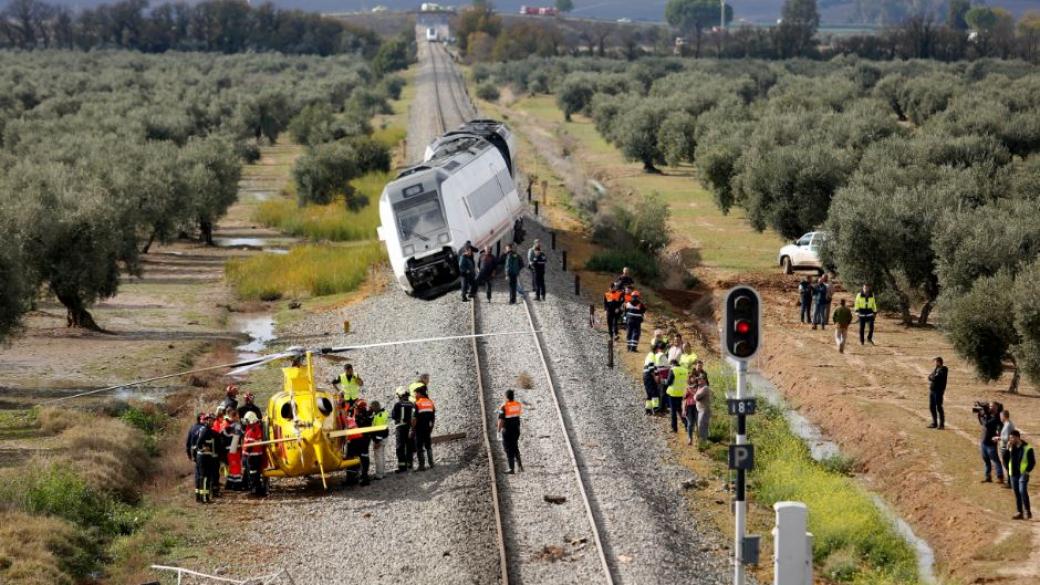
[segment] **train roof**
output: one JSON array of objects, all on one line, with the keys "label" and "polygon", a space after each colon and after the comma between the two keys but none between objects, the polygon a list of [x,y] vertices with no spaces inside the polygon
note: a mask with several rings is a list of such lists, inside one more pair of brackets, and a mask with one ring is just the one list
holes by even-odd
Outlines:
[{"label": "train roof", "polygon": [[397,178],[401,178],[424,170],[441,169],[452,174],[477,158],[492,147],[491,143],[478,135],[467,133],[461,133],[444,138],[451,138],[438,144],[433,157],[421,164],[406,169],[399,174]]}]

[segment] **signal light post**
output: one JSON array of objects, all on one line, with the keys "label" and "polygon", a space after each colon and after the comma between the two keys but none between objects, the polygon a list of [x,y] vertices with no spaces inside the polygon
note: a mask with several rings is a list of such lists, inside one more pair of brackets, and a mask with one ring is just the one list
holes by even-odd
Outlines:
[{"label": "signal light post", "polygon": [[758,563],[758,536],[745,536],[747,515],[746,494],[746,472],[753,467],[754,449],[746,437],[746,416],[755,413],[756,399],[745,397],[748,362],[759,350],[761,331],[761,301],[757,291],[747,286],[737,286],[729,291],[726,296],[722,340],[723,351],[737,364],[736,396],[727,400],[728,413],[736,417],[737,427],[735,440],[729,451],[729,468],[736,471],[734,507],[735,523],[734,552],[734,585],[744,585],[746,581],[745,565]]}]

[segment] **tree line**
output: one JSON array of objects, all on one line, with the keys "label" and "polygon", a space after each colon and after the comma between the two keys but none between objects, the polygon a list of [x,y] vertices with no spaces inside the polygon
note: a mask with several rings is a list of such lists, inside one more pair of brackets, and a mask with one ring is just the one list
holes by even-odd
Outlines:
[{"label": "tree line", "polygon": [[171,51],[200,51],[230,53],[249,51],[328,55],[348,53],[372,57],[380,47],[380,39],[375,33],[349,25],[341,20],[323,18],[319,14],[277,8],[269,2],[254,7],[244,0],[207,0],[196,3],[180,2],[160,3],[151,7],[148,0],[123,0],[76,12],[63,5],[37,0],[9,0],[0,13],[0,47],[24,49],[42,49],[47,48],[88,50],[111,48],[129,49],[151,53]]},{"label": "tree line", "polygon": [[906,324],[926,325],[934,307],[941,307],[943,328],[959,351],[974,362],[984,379],[997,379],[1008,365],[1015,366],[1014,387],[1021,371],[1040,381],[1040,316],[1029,294],[1040,277],[1040,75],[1038,67],[1021,62],[993,60],[944,64],[932,61],[870,62],[841,57],[825,62],[790,60],[785,62],[645,59],[630,64],[606,59],[534,59],[478,69],[478,75],[517,85],[517,91],[552,92],[566,117],[579,113],[591,116],[600,134],[651,173],[663,165],[693,164],[723,211],[741,206],[756,229],[772,228],[787,239],[817,228],[831,232],[823,256],[848,284],[872,283],[886,305],[897,310]]},{"label": "tree line", "polygon": [[351,56],[330,57],[266,55],[209,56],[201,54],[145,55],[127,52],[38,52],[4,54],[0,67],[0,231],[0,338],[16,329],[23,314],[32,308],[41,294],[54,297],[66,307],[69,326],[100,329],[88,310],[92,303],[116,294],[122,275],[140,275],[140,259],[153,243],[191,237],[211,244],[214,225],[236,199],[242,162],[259,158],[259,143],[274,142],[287,130],[304,141],[363,136],[371,131],[367,119],[401,81],[379,76],[363,61]]}]

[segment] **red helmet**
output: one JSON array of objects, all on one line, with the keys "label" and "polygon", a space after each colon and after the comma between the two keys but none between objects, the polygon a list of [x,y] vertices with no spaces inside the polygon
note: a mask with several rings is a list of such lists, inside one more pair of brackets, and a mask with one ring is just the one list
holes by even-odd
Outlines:
[{"label": "red helmet", "polygon": [[366,401],[362,399],[357,399],[354,404],[355,408],[360,409],[367,409],[367,405]]}]

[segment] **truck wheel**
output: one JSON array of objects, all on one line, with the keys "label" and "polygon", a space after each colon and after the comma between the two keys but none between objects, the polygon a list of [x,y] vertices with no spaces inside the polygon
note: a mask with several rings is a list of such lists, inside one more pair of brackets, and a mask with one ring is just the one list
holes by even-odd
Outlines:
[{"label": "truck wheel", "polygon": [[781,259],[781,265],[783,273],[787,275],[793,274],[793,268],[789,257],[786,256]]}]

